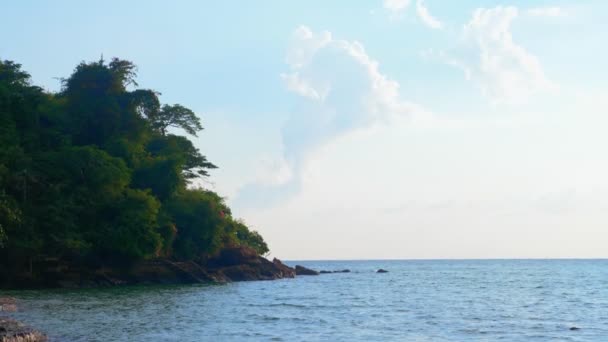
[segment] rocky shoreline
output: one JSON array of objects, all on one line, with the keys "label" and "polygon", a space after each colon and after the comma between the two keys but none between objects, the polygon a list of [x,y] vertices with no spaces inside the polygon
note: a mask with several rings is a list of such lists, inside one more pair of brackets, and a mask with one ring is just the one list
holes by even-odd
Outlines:
[{"label": "rocky shoreline", "polygon": [[39,342],[46,341],[47,339],[46,335],[27,326],[20,322],[7,318],[0,317],[0,342]]},{"label": "rocky shoreline", "polygon": [[245,247],[224,248],[215,255],[205,260],[193,261],[178,261],[167,259],[157,259],[142,261],[126,267],[104,267],[90,268],[53,261],[42,265],[38,265],[34,276],[26,275],[16,275],[0,280],[0,289],[70,288],[85,288],[106,287],[126,285],[183,284],[205,283],[216,284],[243,281],[271,280],[332,273],[347,273],[351,270],[317,271],[298,265],[292,268],[276,258],[271,261],[257,254],[253,249]]},{"label": "rocky shoreline", "polygon": [[87,288],[129,285],[176,284],[207,283],[214,283],[218,284],[239,281],[270,280],[296,277],[296,270],[284,264],[276,258],[271,261],[257,254],[253,249],[245,247],[224,248],[214,256],[203,261],[178,261],[167,259],[156,259],[143,261],[124,267],[112,267],[102,266],[94,268],[72,265],[68,263],[55,261],[39,266],[33,277],[27,274],[11,276],[0,280],[0,288],[9,289],[58,288]]},{"label": "rocky shoreline", "polygon": [[[39,342],[46,341],[47,339],[46,335],[22,323],[7,317],[0,317],[0,342]],[[9,297],[0,297],[0,312],[12,312],[17,311],[17,303],[16,299]]]}]

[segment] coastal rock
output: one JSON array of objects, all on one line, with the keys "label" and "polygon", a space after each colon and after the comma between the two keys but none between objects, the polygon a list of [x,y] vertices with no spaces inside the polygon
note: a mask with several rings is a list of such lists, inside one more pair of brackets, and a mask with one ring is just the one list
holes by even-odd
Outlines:
[{"label": "coastal rock", "polygon": [[16,299],[11,297],[0,297],[0,312],[13,312],[17,311],[17,308]]},{"label": "coastal rock", "polygon": [[207,266],[209,274],[224,277],[229,281],[274,280],[272,279],[293,278],[296,274],[295,270],[283,264],[280,260],[275,258],[272,262],[263,257],[259,256],[254,250],[248,247],[235,247],[223,249],[207,261]]},{"label": "coastal rock", "polygon": [[[122,268],[105,266],[92,269],[88,269],[77,265],[66,265],[60,270],[51,269],[33,278],[12,278],[0,283],[0,288],[14,288],[18,289],[33,288],[85,288],[106,287],[126,285],[172,284],[211,283],[224,283],[233,281],[266,280],[289,278],[295,277],[296,273],[294,269],[284,264],[278,258],[270,261],[256,253],[253,249],[246,247],[233,247],[220,250],[217,254],[206,260],[190,261],[178,261],[161,258],[141,261]],[[16,307],[13,300],[4,299],[0,298],[0,311],[14,311]]]},{"label": "coastal rock", "polygon": [[296,275],[319,275],[319,272],[316,271],[302,266],[300,265],[296,265],[295,267],[295,271]]},{"label": "coastal rock", "polygon": [[0,342],[37,342],[46,341],[47,337],[43,334],[17,321],[7,318],[0,318]]},{"label": "coastal rock", "polygon": [[379,269],[378,268],[377,273],[388,273],[388,271],[383,269]]},{"label": "coastal rock", "polygon": [[225,267],[219,268],[213,271],[217,274],[224,276],[230,281],[242,281],[265,280],[270,280],[286,278],[293,278],[296,274],[294,270],[286,266],[278,260],[271,262],[264,258],[260,257],[259,258],[249,262],[249,263]]},{"label": "coastal rock", "polygon": [[181,272],[186,278],[190,278],[194,283],[225,283],[229,281],[229,280],[219,274],[212,274],[208,272],[201,266],[194,261],[182,262],[174,262],[166,260],[164,261],[178,272]]},{"label": "coastal rock", "polygon": [[225,248],[221,250],[214,256],[207,261],[207,267],[214,268],[227,267],[254,263],[258,263],[260,258],[262,258],[257,255],[256,251],[251,248],[247,247],[233,247],[229,248]]},{"label": "coastal rock", "polygon": [[574,331],[580,330],[580,328],[578,327],[572,326],[574,327],[570,327],[569,330]]},{"label": "coastal rock", "polygon": [[322,270],[318,272],[321,274],[328,274],[333,273],[332,271]]},{"label": "coastal rock", "polygon": [[279,269],[281,273],[282,278],[292,278],[296,276],[296,274],[295,269],[292,268],[286,265],[280,260],[276,258],[274,258],[272,262]]}]

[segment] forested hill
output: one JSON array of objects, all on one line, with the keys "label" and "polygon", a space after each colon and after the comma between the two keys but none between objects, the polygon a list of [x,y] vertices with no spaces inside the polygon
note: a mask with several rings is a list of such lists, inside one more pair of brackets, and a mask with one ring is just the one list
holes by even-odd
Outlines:
[{"label": "forested hill", "polygon": [[50,93],[32,84],[29,75],[17,63],[0,60],[0,274],[4,276],[31,271],[32,263],[52,259],[87,265],[123,265],[140,260],[159,257],[177,260],[193,260],[207,257],[223,247],[250,246],[261,255],[269,251],[260,235],[232,216],[222,197],[214,192],[192,186],[193,179],[208,176],[208,170],[215,168],[187,137],[172,133],[177,131],[194,137],[203,129],[200,120],[190,109],[178,104],[161,106],[157,91],[137,88],[135,65],[128,61],[113,58],[109,63],[102,61],[78,64],[72,75],[62,81],[62,91]]}]

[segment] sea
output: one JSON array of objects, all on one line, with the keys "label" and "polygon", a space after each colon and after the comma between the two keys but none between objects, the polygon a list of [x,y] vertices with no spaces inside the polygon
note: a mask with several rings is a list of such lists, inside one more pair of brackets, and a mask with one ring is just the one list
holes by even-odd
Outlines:
[{"label": "sea", "polygon": [[[401,341],[608,341],[608,260],[372,260],[368,261],[295,261],[286,263],[292,266],[298,264],[317,270],[334,270],[349,269],[351,273],[335,273],[271,281],[241,282],[221,285],[143,286],[72,290],[19,291],[0,293],[16,297],[20,303],[20,310],[11,316],[47,333],[52,341]],[[376,273],[381,268],[389,272]]]}]

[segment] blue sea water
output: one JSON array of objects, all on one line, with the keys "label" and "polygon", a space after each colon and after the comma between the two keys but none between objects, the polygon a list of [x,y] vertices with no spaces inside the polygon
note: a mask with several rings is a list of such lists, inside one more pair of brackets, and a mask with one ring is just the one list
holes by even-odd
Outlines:
[{"label": "blue sea water", "polygon": [[[334,270],[348,268],[351,272],[273,281],[246,282],[211,286],[203,285],[131,287],[85,290],[22,291],[8,293],[21,301],[21,310],[12,316],[47,332],[54,341],[382,341],[608,341],[608,260],[482,260],[440,261],[309,261],[296,263],[316,269]],[[374,272],[380,268],[388,269],[389,273],[379,274]]]}]

